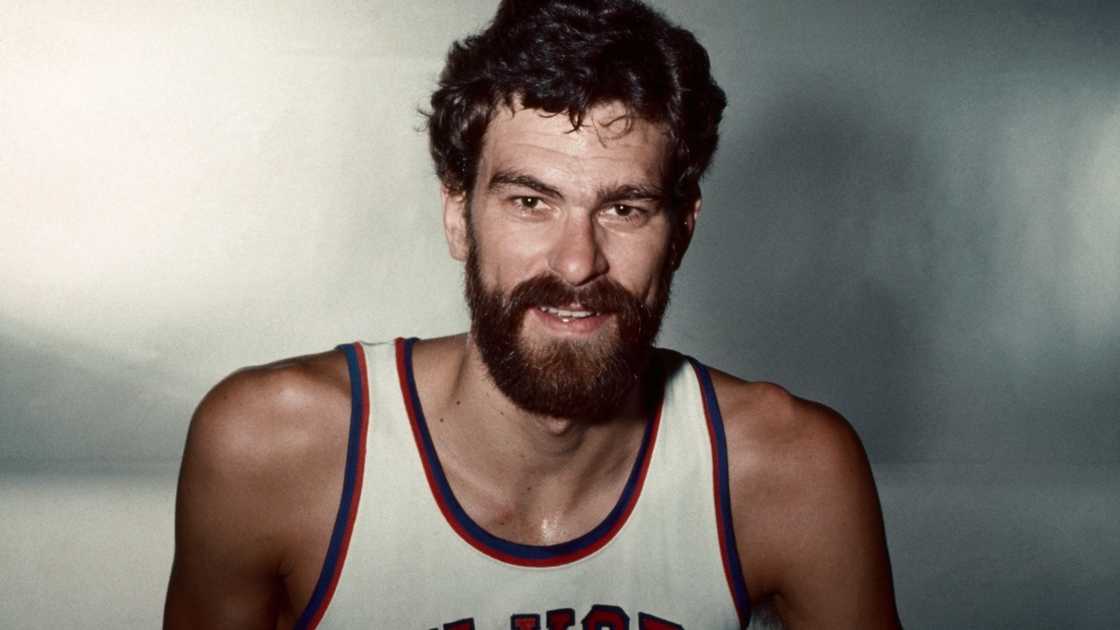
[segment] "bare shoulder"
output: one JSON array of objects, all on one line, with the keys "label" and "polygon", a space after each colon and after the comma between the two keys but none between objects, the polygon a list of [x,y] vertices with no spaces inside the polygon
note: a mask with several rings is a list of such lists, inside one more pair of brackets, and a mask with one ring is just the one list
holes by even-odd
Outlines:
[{"label": "bare shoulder", "polygon": [[234,487],[238,484],[252,484],[256,492],[272,489],[286,497],[299,477],[316,476],[332,468],[345,447],[350,400],[348,376],[344,356],[339,352],[328,352],[242,369],[225,378],[204,397],[192,418],[183,459],[182,482],[188,482],[196,475],[215,475],[219,485],[208,483],[208,487]]},{"label": "bare shoulder", "polygon": [[712,375],[726,429],[732,490],[732,509],[738,546],[752,601],[769,601],[790,627],[898,627],[880,507],[870,467],[861,441],[850,423],[834,410],[822,404],[797,397],[776,384],[745,381],[713,369]]},{"label": "bare shoulder", "polygon": [[345,437],[345,420],[349,418],[350,388],[345,359],[341,352],[331,351],[238,370],[216,385],[202,400],[192,419],[186,454],[219,465],[233,465],[245,471],[268,472],[294,456],[302,459],[323,449],[329,450]]},{"label": "bare shoulder", "polygon": [[181,469],[176,506],[176,549],[165,615],[166,627],[276,627],[277,622],[298,613],[298,600],[310,587],[332,525],[342,481],[350,412],[350,389],[345,357],[339,352],[330,352],[239,370],[222,381],[205,396],[191,420]]},{"label": "bare shoulder", "polygon": [[776,384],[765,382],[749,382],[716,370],[711,370],[713,381],[726,427],[729,448],[734,460],[746,467],[745,471],[753,472],[752,478],[760,482],[780,482],[787,476],[805,480],[799,485],[809,486],[839,474],[860,477],[866,470],[866,457],[861,442],[849,422],[834,410],[822,404],[798,397]]}]

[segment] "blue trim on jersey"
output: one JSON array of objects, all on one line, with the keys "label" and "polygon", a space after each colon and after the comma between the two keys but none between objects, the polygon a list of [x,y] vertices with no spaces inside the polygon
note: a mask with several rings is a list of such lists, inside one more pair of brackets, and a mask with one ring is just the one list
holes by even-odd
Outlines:
[{"label": "blue trim on jersey", "polygon": [[366,394],[355,348],[352,343],[336,346],[345,353],[351,387],[351,413],[344,478],[340,505],[335,521],[323,566],[311,598],[294,627],[297,630],[305,629],[323,604],[329,592],[337,564],[341,560],[340,549],[352,517],[350,510],[356,482],[356,474],[361,446],[364,401]]},{"label": "blue trim on jersey", "polygon": [[737,608],[741,613],[743,626],[746,627],[750,617],[750,600],[742,570],[733,526],[729,486],[728,460],[724,424],[710,374],[706,366],[689,357],[699,378],[702,392],[709,415],[710,426],[716,441],[716,449],[718,477],[717,481],[719,490],[718,506],[721,516],[721,521],[732,580],[732,591]]},{"label": "blue trim on jersey", "polygon": [[437,500],[445,501],[455,518],[477,541],[502,553],[528,560],[548,560],[575,553],[593,544],[609,532],[624,513],[638,482],[643,465],[647,458],[652,436],[653,420],[647,421],[640,448],[623,491],[617,503],[605,519],[593,529],[580,537],[563,543],[542,546],[518,543],[501,538],[490,533],[473,521],[460,504],[451,489],[438,458],[429,432],[414,378],[412,362],[412,347],[417,338],[404,339],[404,361],[409,391],[423,445],[424,456],[428,461],[441,495]]}]

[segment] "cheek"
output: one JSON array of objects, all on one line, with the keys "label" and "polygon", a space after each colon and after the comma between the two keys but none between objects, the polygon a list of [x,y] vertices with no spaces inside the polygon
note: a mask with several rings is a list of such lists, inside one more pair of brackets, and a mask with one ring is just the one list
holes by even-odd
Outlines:
[{"label": "cheek", "polygon": [[671,262],[668,247],[661,241],[635,243],[619,252],[612,264],[612,269],[616,269],[617,273],[614,277],[622,286],[647,303],[653,303],[660,295],[663,275],[668,273]]},{"label": "cheek", "polygon": [[501,233],[492,230],[483,239],[476,235],[475,244],[478,257],[479,274],[488,286],[507,291],[526,279],[542,273],[539,263],[540,256],[536,245],[531,236],[507,230]]}]

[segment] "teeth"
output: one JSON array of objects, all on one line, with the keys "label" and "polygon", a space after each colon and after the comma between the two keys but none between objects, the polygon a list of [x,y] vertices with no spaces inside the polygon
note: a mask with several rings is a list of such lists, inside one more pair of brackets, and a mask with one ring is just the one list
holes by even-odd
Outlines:
[{"label": "teeth", "polygon": [[544,306],[540,306],[541,310],[560,318],[566,320],[587,318],[597,314],[593,311],[576,311]]}]

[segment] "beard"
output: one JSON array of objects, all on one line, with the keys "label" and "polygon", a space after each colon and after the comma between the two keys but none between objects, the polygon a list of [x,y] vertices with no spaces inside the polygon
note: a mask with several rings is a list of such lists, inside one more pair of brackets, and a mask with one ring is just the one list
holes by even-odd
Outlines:
[{"label": "beard", "polygon": [[[485,287],[480,274],[477,248],[472,238],[466,264],[466,297],[471,316],[471,333],[489,375],[501,392],[524,411],[543,416],[589,420],[598,420],[608,417],[620,407],[644,371],[668,303],[673,270],[670,263],[660,272],[655,302],[648,304],[605,276],[585,286],[575,288],[553,275],[542,275],[523,281],[506,294]],[[613,315],[613,326],[588,341],[557,339],[532,343],[522,337],[523,322],[530,309],[541,307],[565,308],[575,303],[586,310]]]}]

